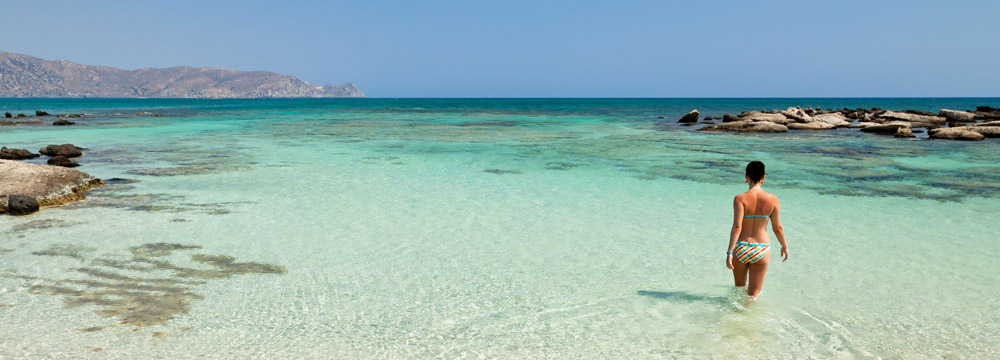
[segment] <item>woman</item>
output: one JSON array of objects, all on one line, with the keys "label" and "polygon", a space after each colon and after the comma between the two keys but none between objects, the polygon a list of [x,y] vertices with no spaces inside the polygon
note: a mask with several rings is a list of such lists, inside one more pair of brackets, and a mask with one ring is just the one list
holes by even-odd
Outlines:
[{"label": "woman", "polygon": [[766,177],[764,164],[759,161],[752,161],[747,165],[745,177],[750,189],[734,198],[734,219],[726,259],[727,267],[733,271],[736,287],[747,286],[748,280],[747,294],[755,299],[760,293],[770,260],[770,238],[766,231],[767,221],[771,220],[773,231],[781,245],[780,254],[785,262],[788,258],[788,251],[779,215],[779,204],[778,197],[763,191],[761,185]]}]

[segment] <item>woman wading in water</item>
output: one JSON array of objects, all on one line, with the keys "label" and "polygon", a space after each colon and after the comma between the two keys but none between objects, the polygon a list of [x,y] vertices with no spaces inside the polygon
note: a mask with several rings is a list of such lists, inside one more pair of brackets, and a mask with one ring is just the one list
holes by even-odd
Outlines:
[{"label": "woman wading in water", "polygon": [[785,262],[788,258],[788,251],[779,215],[779,198],[762,190],[761,185],[766,177],[764,164],[758,160],[747,164],[745,177],[750,189],[734,198],[734,219],[727,253],[726,266],[733,271],[736,287],[747,286],[747,294],[755,299],[761,291],[770,258],[770,239],[765,227],[770,219],[772,228],[781,246],[780,254]]}]

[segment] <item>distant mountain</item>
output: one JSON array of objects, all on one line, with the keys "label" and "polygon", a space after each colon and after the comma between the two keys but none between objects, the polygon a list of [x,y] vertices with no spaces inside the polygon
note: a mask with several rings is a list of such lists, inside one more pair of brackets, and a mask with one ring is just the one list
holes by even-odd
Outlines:
[{"label": "distant mountain", "polygon": [[111,67],[84,65],[62,60],[49,61],[21,54],[0,51],[0,97],[39,97],[43,98],[58,97],[134,98],[139,97],[162,98],[309,98],[362,97],[366,96],[353,84],[316,86],[292,76],[262,71],[242,71],[214,68],[179,67],[126,70]]}]

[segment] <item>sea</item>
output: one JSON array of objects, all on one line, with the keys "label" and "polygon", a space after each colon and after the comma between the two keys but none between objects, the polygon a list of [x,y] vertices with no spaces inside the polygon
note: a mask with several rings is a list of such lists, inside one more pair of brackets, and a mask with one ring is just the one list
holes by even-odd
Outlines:
[{"label": "sea", "polygon": [[[112,358],[177,359],[412,359],[574,359],[994,359],[1000,357],[1000,139],[970,142],[871,135],[852,129],[761,134],[706,133],[676,121],[693,108],[706,116],[790,107],[971,110],[980,105],[1000,107],[1000,98],[670,99],[381,99],[186,100],[182,99],[0,99],[0,112],[82,114],[73,126],[51,126],[52,116],[39,123],[0,127],[0,145],[36,151],[45,145],[71,143],[85,149],[78,168],[108,183],[87,192],[86,199],[23,216],[0,216],[0,359]],[[747,190],[742,173],[752,159],[766,163],[764,190],[779,195],[790,257],[784,262],[773,255],[761,296],[753,302],[737,287],[725,263],[734,195]]]}]

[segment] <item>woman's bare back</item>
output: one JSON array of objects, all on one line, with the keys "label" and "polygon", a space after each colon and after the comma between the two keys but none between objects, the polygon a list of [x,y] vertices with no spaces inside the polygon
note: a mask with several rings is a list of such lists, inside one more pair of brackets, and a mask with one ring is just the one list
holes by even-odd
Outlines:
[{"label": "woman's bare back", "polygon": [[736,202],[742,204],[743,212],[741,231],[739,237],[739,241],[744,241],[750,243],[769,243],[770,239],[765,228],[770,220],[778,220],[772,218],[777,215],[778,201],[777,196],[768,193],[762,190],[758,187],[754,188],[736,196]]}]

